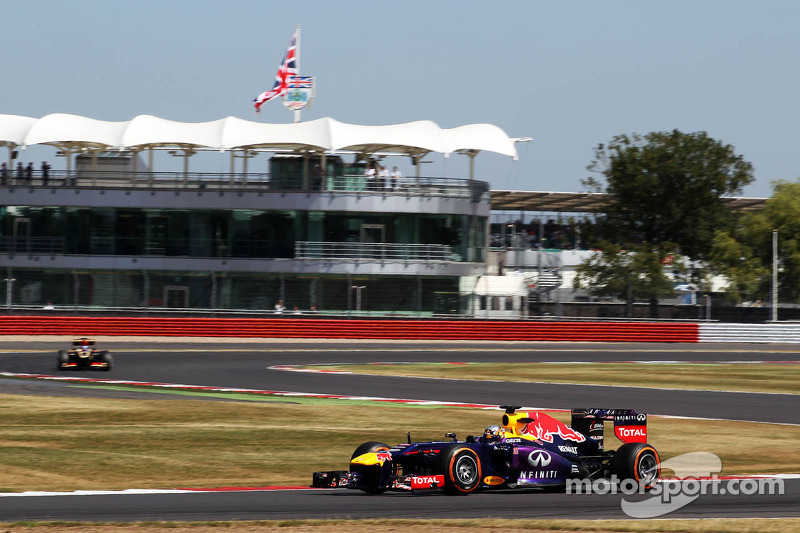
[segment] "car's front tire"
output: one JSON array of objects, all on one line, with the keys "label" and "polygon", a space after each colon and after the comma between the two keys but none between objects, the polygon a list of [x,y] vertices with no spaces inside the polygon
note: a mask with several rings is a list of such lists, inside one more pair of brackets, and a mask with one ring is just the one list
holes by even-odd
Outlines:
[{"label": "car's front tire", "polygon": [[101,369],[104,371],[110,371],[113,365],[113,359],[109,352],[105,350],[100,352],[100,361],[107,365]]},{"label": "car's front tire", "polygon": [[57,353],[57,370],[63,370],[65,369],[63,365],[69,361],[69,358],[66,350],[59,350]]},{"label": "car's front tire", "polygon": [[445,481],[444,493],[455,495],[468,494],[476,490],[480,485],[482,473],[480,458],[474,450],[465,446],[455,445],[444,449],[440,452],[441,464],[443,468]]},{"label": "car's front tire", "polygon": [[[356,472],[360,476],[358,488],[364,492],[370,494],[379,494],[385,492],[386,488],[380,485],[381,472],[381,468],[376,465],[371,465],[367,466],[350,464],[350,472]],[[362,444],[357,447],[351,456],[351,460],[363,454],[389,450],[390,446],[384,443],[375,441],[370,441]]]}]

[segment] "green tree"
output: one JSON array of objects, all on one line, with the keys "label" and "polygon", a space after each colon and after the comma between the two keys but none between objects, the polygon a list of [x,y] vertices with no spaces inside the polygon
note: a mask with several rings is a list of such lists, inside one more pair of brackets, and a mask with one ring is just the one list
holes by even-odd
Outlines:
[{"label": "green tree", "polygon": [[676,252],[677,246],[667,242],[651,245],[646,243],[624,247],[608,242],[602,242],[601,251],[577,267],[573,287],[586,289],[590,294],[597,296],[611,296],[627,301],[627,315],[632,317],[632,305],[635,300],[645,299],[650,302],[651,316],[657,316],[657,306],[659,298],[674,294],[673,281],[664,272],[664,264],[671,263],[671,270],[682,271],[682,260]]},{"label": "green tree", "polygon": [[[595,159],[586,169],[602,174],[607,183],[606,191],[610,197],[609,205],[604,211],[604,234],[610,239],[620,244],[647,243],[654,245],[665,242],[675,243],[684,255],[699,260],[706,258],[717,229],[730,228],[734,221],[732,210],[722,202],[722,196],[741,194],[742,188],[753,181],[752,165],[734,152],[734,148],[709,137],[703,132],[686,134],[674,129],[670,132],[654,132],[643,136],[638,134],[617,136],[607,145],[601,144],[595,148]],[[596,189],[599,182],[591,178],[584,180],[584,186]]]},{"label": "green tree", "polygon": [[753,300],[762,299],[766,296],[769,272],[769,267],[764,265],[760,259],[754,256],[753,249],[739,240],[734,234],[742,235],[742,227],[733,232],[718,230],[715,235],[709,256],[709,263],[712,273],[723,276],[728,282],[725,292],[726,299],[735,302],[740,302],[744,300]]},{"label": "green tree", "polygon": [[713,269],[731,281],[727,291],[732,298],[738,301],[749,299],[768,299],[771,285],[772,257],[772,231],[778,230],[779,296],[782,301],[800,302],[800,182],[789,182],[781,180],[773,183],[773,193],[762,210],[744,214],[733,228],[718,231],[713,242],[709,259]]}]

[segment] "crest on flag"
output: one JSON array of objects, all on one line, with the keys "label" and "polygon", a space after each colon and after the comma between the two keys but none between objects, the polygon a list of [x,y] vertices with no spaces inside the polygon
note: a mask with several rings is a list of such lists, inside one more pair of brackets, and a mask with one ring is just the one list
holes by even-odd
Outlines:
[{"label": "crest on flag", "polygon": [[289,75],[287,78],[287,89],[283,96],[283,102],[286,107],[291,110],[298,110],[306,107],[310,107],[314,96],[314,77],[310,76]]}]

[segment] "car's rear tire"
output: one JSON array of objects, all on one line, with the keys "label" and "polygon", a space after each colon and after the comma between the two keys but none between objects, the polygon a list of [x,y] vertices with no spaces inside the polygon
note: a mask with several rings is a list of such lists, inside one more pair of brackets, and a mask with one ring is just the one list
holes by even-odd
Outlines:
[{"label": "car's rear tire", "polygon": [[476,490],[480,485],[482,472],[480,459],[475,451],[468,447],[460,445],[455,445],[443,449],[440,453],[441,466],[444,473],[445,482],[444,487],[445,493],[453,495],[468,494]]},{"label": "car's rear tire", "polygon": [[66,350],[59,350],[57,353],[57,369],[60,370],[66,370],[63,366],[63,364],[67,363],[69,360],[68,354],[67,354]]},{"label": "car's rear tire", "polygon": [[646,490],[652,489],[658,481],[661,473],[660,458],[654,447],[645,443],[625,443],[616,451],[611,463],[611,475],[616,475],[620,482],[628,479],[633,480]]},{"label": "car's rear tire", "polygon": [[109,352],[105,350],[100,352],[100,361],[107,365],[101,369],[104,371],[110,371],[113,365],[113,359]]},{"label": "car's rear tire", "polygon": [[[359,489],[368,494],[379,494],[385,492],[386,488],[379,486],[381,469],[376,466],[363,466],[350,464],[350,472],[355,472],[360,474],[360,478]],[[362,444],[357,447],[351,456],[351,460],[363,454],[389,450],[390,446],[384,443],[375,441],[370,441]]]}]

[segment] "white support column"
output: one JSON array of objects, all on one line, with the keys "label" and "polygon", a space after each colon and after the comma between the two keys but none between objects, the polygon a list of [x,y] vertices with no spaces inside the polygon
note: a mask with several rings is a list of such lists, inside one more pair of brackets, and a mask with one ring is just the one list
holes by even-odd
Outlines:
[{"label": "white support column", "polygon": [[772,233],[772,283],[771,298],[772,302],[771,317],[772,322],[778,322],[778,230],[774,229]]}]

